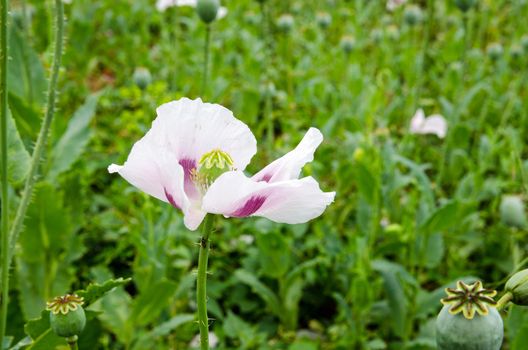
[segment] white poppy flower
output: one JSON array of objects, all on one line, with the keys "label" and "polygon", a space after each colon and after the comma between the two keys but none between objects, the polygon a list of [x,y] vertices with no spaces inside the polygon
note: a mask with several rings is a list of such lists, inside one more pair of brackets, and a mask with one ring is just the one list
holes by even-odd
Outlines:
[{"label": "white poppy flower", "polygon": [[311,128],[294,150],[270,164],[250,179],[242,172],[256,152],[256,141],[248,126],[234,117],[231,111],[217,104],[202,103],[201,99],[191,100],[183,98],[159,107],[151,128],[143,138],[136,142],[123,166],[112,164],[108,169],[111,174],[117,172],[130,183],[146,193],[170,204],[183,212],[185,225],[191,230],[196,230],[207,213],[222,214],[227,217],[262,216],[277,222],[294,224],[306,222],[320,215],[333,200],[336,192],[325,193],[321,191],[318,184],[312,177],[298,178],[302,167],[313,159],[313,154],[323,138],[319,130]]},{"label": "white poppy flower", "polygon": [[[169,7],[178,6],[187,6],[196,7],[197,5],[197,0],[158,0],[156,4],[158,11],[162,12],[169,8]],[[225,17],[227,15],[228,11],[226,7],[221,6],[218,10],[217,17],[217,19],[221,19]]]},{"label": "white poppy flower", "polygon": [[387,10],[392,11],[401,6],[407,1],[405,0],[388,0],[386,4],[386,6]]},{"label": "white poppy flower", "polygon": [[447,123],[444,117],[438,114],[432,115],[426,118],[423,109],[418,109],[413,117],[412,117],[410,125],[410,132],[414,134],[434,134],[440,138],[445,138],[447,131]]}]

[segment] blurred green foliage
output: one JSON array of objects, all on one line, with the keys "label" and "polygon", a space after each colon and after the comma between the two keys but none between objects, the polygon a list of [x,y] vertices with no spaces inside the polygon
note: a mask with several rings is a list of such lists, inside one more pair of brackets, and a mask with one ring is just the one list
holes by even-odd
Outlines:
[{"label": "blurred green foliage", "polygon": [[[154,1],[75,0],[67,6],[67,43],[60,83],[59,105],[40,178],[17,249],[8,328],[14,342],[41,335],[46,325],[36,322],[24,333],[23,323],[40,315],[48,298],[116,277],[131,277],[133,282],[120,287],[93,304],[79,346],[84,349],[187,349],[196,334],[194,285],[198,235],[185,229],[180,215],[172,207],[147,196],[105,170],[111,162],[123,163],[132,145],[148,130],[158,105],[183,96],[198,97],[224,105],[251,128],[261,147],[248,171],[253,172],[294,147],[311,125],[322,129],[325,141],[303,173],[316,176],[325,190],[338,192],[335,203],[319,218],[308,224],[287,226],[256,218],[223,220],[212,238],[208,300],[212,331],[219,339],[218,349],[434,349],[434,318],[441,306],[442,288],[460,278],[481,278],[487,286],[500,289],[506,276],[527,264],[527,228],[509,227],[500,215],[501,196],[512,193],[525,202],[528,189],[528,45],[527,0],[482,0],[464,15],[451,0],[414,1],[390,13],[382,0],[264,1],[267,16],[262,17],[261,4],[256,0],[223,1],[229,15],[213,24],[210,79],[205,95],[199,97],[205,29],[190,6],[157,11]],[[40,121],[50,57],[50,1],[16,0],[11,3],[9,81],[9,105],[14,122],[10,130],[12,208],[16,203]],[[409,121],[418,107],[445,116],[449,129],[446,138],[409,134]],[[509,349],[524,350],[528,333],[528,312],[516,306],[504,314]],[[274,143],[269,149],[264,113],[267,94],[271,94]],[[134,71],[147,68],[150,78],[135,86]],[[409,21],[405,14],[420,10],[420,21]]]}]

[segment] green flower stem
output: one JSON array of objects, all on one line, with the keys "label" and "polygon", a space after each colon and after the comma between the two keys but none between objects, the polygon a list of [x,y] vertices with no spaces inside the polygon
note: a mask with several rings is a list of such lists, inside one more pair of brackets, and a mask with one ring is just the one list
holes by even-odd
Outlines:
[{"label": "green flower stem", "polygon": [[78,336],[76,335],[73,336],[68,338],[66,338],[66,340],[71,350],[78,350],[78,342],[77,344]]},{"label": "green flower stem", "polygon": [[203,75],[201,94],[203,98],[203,95],[204,97],[207,87],[208,73],[209,59],[210,43],[211,29],[210,24],[206,24],[205,40],[204,51]]},{"label": "green flower stem", "polygon": [[264,118],[267,123],[267,140],[268,156],[271,160],[273,150],[274,138],[274,130],[272,108],[271,83],[270,71],[271,61],[271,38],[268,15],[266,5],[266,1],[260,1],[261,13],[261,33],[264,46],[264,80],[263,78],[265,96],[264,105]]},{"label": "green flower stem", "polygon": [[200,247],[198,267],[197,286],[197,297],[198,317],[200,333],[200,350],[209,350],[209,336],[208,328],[209,322],[207,314],[207,298],[206,289],[207,273],[208,257],[210,246],[209,236],[212,231],[214,223],[214,216],[211,215],[207,215],[202,226],[202,237],[200,241]]},{"label": "green flower stem", "polygon": [[513,298],[513,294],[511,292],[507,292],[501,297],[497,303],[496,308],[499,311],[506,307],[511,302]]},{"label": "green flower stem", "polygon": [[1,206],[1,242],[2,268],[1,285],[2,289],[1,296],[0,327],[0,344],[4,344],[4,338],[5,334],[9,291],[9,263],[8,244],[9,240],[8,211],[9,206],[8,203],[7,153],[7,59],[8,55],[7,48],[7,14],[8,0],[1,0],[0,19],[1,25],[0,32],[0,68],[1,72],[0,81],[1,118],[0,127],[0,133],[1,173]]},{"label": "green flower stem", "polygon": [[47,102],[45,115],[36,143],[32,156],[29,173],[26,180],[20,203],[18,207],[14,221],[10,231],[9,253],[8,264],[9,266],[13,256],[16,243],[22,226],[37,177],[39,165],[46,143],[49,132],[50,126],[54,116],[55,107],[56,89],[63,49],[64,21],[64,13],[62,0],[55,0],[54,12],[54,16],[56,20],[55,29],[55,46],[51,76],[48,87],[47,98]]}]

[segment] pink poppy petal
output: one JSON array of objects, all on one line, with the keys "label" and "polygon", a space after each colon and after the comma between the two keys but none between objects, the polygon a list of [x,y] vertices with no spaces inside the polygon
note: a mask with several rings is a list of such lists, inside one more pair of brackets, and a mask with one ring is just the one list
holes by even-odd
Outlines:
[{"label": "pink poppy petal", "polygon": [[306,222],[321,215],[329,204],[334,200],[335,192],[323,192],[316,181],[312,177],[270,183],[263,181],[256,181],[245,176],[242,172],[236,171],[223,174],[211,185],[203,199],[202,209],[208,212],[233,217],[261,216],[280,223],[296,224]]},{"label": "pink poppy petal", "polygon": [[315,151],[323,140],[323,136],[319,130],[315,128],[310,128],[296,148],[280,158],[272,162],[252,177],[253,180],[257,181],[274,182],[294,179],[298,178],[302,169],[306,163],[313,161]]}]

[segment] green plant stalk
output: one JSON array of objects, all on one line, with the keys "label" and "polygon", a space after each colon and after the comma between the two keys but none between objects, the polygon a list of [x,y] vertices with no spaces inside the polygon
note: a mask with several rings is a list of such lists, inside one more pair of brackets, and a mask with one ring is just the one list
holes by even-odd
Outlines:
[{"label": "green plant stalk", "polygon": [[64,33],[64,13],[62,0],[55,0],[54,12],[54,16],[56,20],[55,31],[55,45],[51,75],[48,87],[46,111],[32,156],[29,173],[26,180],[20,203],[17,209],[16,215],[10,231],[9,241],[8,265],[10,265],[14,252],[18,236],[21,230],[28,206],[38,174],[39,165],[46,143],[55,109],[56,89],[61,62],[63,49]]},{"label": "green plant stalk", "polygon": [[204,95],[205,97],[205,93],[207,88],[208,72],[209,60],[210,42],[211,30],[210,24],[206,24],[205,40],[204,51],[203,75],[201,94],[203,98]]},{"label": "green plant stalk", "polygon": [[264,44],[264,80],[263,78],[265,92],[264,109],[264,118],[267,123],[267,156],[271,159],[273,150],[274,138],[274,131],[272,107],[272,99],[270,85],[271,87],[271,81],[269,71],[271,63],[271,51],[269,22],[266,7],[266,1],[260,1],[261,13],[261,33]]},{"label": "green plant stalk", "polygon": [[1,0],[0,19],[1,23],[0,34],[0,67],[1,71],[0,82],[1,117],[0,128],[1,132],[0,137],[1,167],[1,179],[2,183],[1,187],[1,201],[2,199],[1,218],[2,222],[1,229],[1,238],[2,244],[1,248],[2,262],[2,274],[1,279],[2,283],[0,319],[0,344],[4,344],[4,339],[6,328],[6,323],[8,307],[9,287],[9,259],[8,248],[9,238],[8,211],[9,207],[8,202],[8,190],[7,163],[8,159],[7,154],[7,62],[8,55],[7,48],[7,14],[8,0]]},{"label": "green plant stalk", "polygon": [[499,311],[506,307],[512,300],[513,298],[513,296],[511,292],[507,292],[501,297],[497,303],[496,308]]},{"label": "green plant stalk", "polygon": [[214,220],[214,216],[211,215],[207,215],[202,226],[202,237],[200,241],[200,247],[198,267],[197,286],[197,296],[198,318],[200,334],[200,350],[209,350],[209,335],[208,328],[209,322],[207,314],[207,298],[206,289],[207,273],[208,257],[210,246],[209,236],[213,228]]}]

